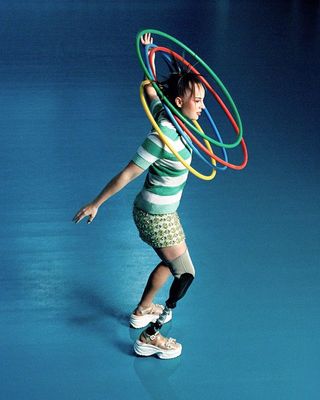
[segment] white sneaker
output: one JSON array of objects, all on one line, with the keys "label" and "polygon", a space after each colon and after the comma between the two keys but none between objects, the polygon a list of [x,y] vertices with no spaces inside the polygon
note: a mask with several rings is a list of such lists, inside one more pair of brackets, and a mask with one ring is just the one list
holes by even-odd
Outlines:
[{"label": "white sneaker", "polygon": [[[157,304],[151,304],[149,307],[145,308],[139,305],[135,311],[137,310],[142,314],[140,315],[135,315],[133,312],[130,317],[130,325],[134,328],[141,328],[145,327],[151,322],[156,322],[156,321],[162,313],[164,309],[165,308],[161,305]],[[172,313],[171,309],[169,313],[166,317],[163,323],[165,323],[169,322],[172,318]]]},{"label": "white sneaker", "polygon": [[162,359],[170,359],[175,358],[181,355],[182,350],[182,346],[179,342],[178,344],[175,339],[163,337],[159,332],[153,335],[149,335],[144,331],[134,345],[134,349],[135,353],[141,356],[150,356],[155,355]]}]

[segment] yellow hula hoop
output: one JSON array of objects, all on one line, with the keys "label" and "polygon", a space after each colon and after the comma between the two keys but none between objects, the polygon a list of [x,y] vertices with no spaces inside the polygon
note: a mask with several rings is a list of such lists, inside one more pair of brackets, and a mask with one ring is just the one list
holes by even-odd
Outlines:
[{"label": "yellow hula hoop", "polygon": [[[213,172],[209,175],[204,175],[196,170],[188,164],[186,162],[171,145],[155,120],[152,115],[147,104],[144,93],[144,86],[151,83],[149,80],[146,80],[141,83],[140,88],[140,97],[142,105],[146,114],[152,125],[159,135],[160,138],[163,142],[170,150],[181,163],[193,174],[197,177],[204,180],[212,180],[215,176],[217,171],[213,168]],[[212,152],[212,148],[208,140],[204,140],[206,146],[208,150]],[[193,120],[193,124],[195,125],[197,129],[201,130],[203,132],[200,126],[197,121]],[[216,165],[216,160],[211,159],[212,165]]]}]

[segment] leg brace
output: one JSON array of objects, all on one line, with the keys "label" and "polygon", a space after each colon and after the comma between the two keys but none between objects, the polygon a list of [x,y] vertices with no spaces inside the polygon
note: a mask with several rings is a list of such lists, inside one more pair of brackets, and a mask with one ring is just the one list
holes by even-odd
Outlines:
[{"label": "leg brace", "polygon": [[158,331],[160,330],[166,317],[170,312],[170,310],[176,307],[176,303],[185,295],[193,280],[195,275],[195,270],[190,257],[188,250],[186,252],[177,258],[172,261],[167,262],[175,278],[170,288],[168,301],[166,301],[166,305],[162,313],[156,322],[151,324],[147,329],[147,333],[150,335],[154,335]]}]

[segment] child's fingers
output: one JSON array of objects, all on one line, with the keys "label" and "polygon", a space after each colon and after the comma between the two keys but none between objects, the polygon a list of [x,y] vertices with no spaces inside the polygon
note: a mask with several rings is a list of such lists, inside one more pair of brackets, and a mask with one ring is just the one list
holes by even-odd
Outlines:
[{"label": "child's fingers", "polygon": [[145,33],[141,38],[141,42],[143,45],[152,44],[153,42],[153,38],[151,37],[151,33]]}]

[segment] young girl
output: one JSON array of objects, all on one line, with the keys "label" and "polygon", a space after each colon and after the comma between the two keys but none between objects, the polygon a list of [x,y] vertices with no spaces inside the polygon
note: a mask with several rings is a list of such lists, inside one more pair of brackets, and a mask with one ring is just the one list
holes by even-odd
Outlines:
[{"label": "young girl", "polygon": [[[161,358],[172,358],[181,355],[182,346],[173,339],[164,337],[159,332],[161,326],[172,318],[172,310],[175,306],[177,301],[184,296],[194,277],[195,273],[185,240],[185,236],[177,212],[183,189],[187,179],[188,171],[176,158],[169,149],[160,139],[158,133],[152,130],[127,166],[109,182],[99,195],[91,202],[79,210],[73,219],[77,223],[87,216],[89,224],[96,217],[99,207],[107,200],[148,169],[148,173],[143,187],[134,202],[133,215],[141,239],[150,245],[162,260],[151,273],[137,308],[133,312],[130,318],[130,325],[136,328],[141,328],[151,324],[140,336],[135,344],[134,349],[137,354],[147,356],[155,354]],[[204,108],[204,101],[205,91],[198,76],[190,72],[180,72],[172,73],[167,81],[163,83],[163,89],[168,99],[176,107],[190,120],[197,120]],[[151,111],[162,131],[175,149],[187,163],[191,163],[191,151],[184,138],[179,135],[173,125],[168,119],[154,88],[150,84],[145,86],[145,95]],[[153,299],[157,292],[172,274],[174,277],[166,307],[153,303]],[[154,41],[149,33],[141,38],[142,45],[150,44]]]}]

